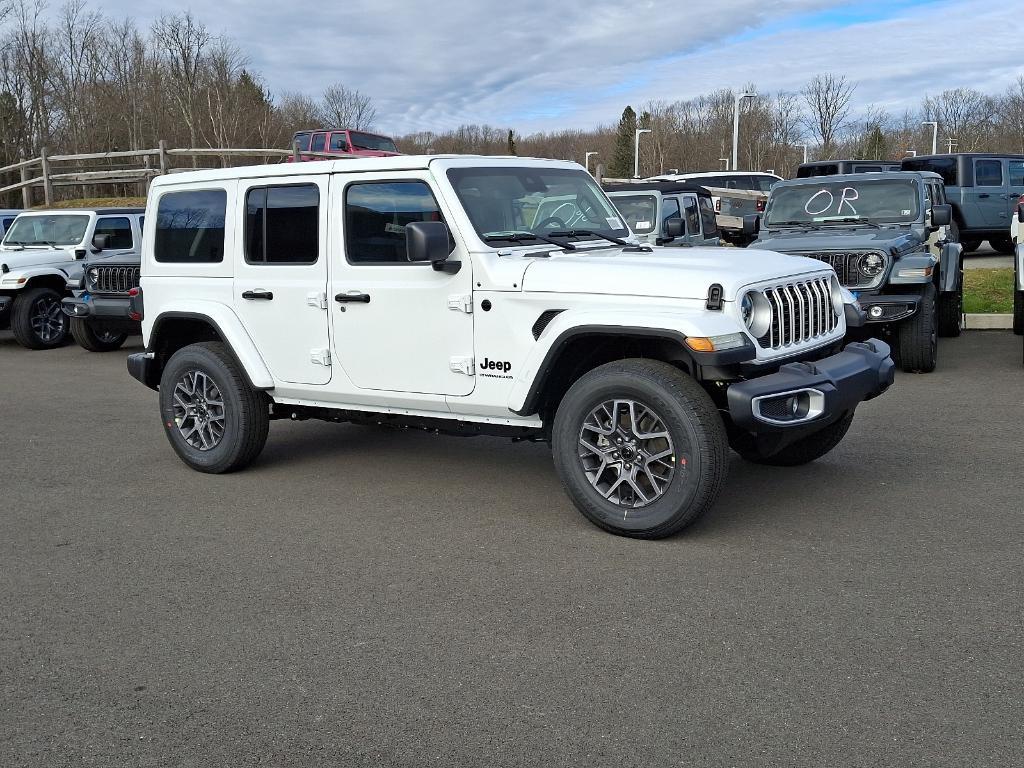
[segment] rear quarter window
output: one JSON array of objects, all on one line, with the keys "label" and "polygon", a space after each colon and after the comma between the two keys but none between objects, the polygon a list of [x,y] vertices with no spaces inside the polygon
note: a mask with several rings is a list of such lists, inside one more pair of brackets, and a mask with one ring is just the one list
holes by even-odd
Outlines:
[{"label": "rear quarter window", "polygon": [[225,190],[194,190],[166,193],[159,198],[154,244],[155,261],[163,263],[217,263],[223,261],[225,234],[226,194]]},{"label": "rear quarter window", "polygon": [[942,178],[945,185],[950,186],[955,186],[959,185],[957,166],[957,161],[955,157],[943,158],[925,159],[909,158],[903,161],[901,165],[902,170],[911,171],[927,171],[939,174]]}]

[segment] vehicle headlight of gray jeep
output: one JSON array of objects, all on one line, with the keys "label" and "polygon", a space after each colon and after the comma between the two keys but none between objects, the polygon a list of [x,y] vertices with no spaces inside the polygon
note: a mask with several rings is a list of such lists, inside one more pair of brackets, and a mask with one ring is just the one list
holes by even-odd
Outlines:
[{"label": "vehicle headlight of gray jeep", "polygon": [[87,272],[87,279],[89,284],[93,286],[97,284],[99,277],[99,272],[98,268],[94,267],[90,267]]},{"label": "vehicle headlight of gray jeep", "polygon": [[879,253],[868,253],[861,256],[858,261],[857,267],[859,272],[867,277],[874,278],[881,274],[885,267],[885,260]]},{"label": "vehicle headlight of gray jeep", "polygon": [[759,291],[747,291],[742,297],[740,305],[742,319],[747,329],[755,339],[760,338],[768,332],[772,321],[772,310],[768,299]]}]

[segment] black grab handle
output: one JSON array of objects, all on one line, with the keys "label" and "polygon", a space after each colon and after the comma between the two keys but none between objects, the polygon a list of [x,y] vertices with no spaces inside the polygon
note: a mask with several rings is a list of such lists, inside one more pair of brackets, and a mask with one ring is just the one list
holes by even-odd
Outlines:
[{"label": "black grab handle", "polygon": [[370,295],[363,293],[340,293],[335,295],[335,301],[343,303],[347,302],[362,303],[370,303]]}]

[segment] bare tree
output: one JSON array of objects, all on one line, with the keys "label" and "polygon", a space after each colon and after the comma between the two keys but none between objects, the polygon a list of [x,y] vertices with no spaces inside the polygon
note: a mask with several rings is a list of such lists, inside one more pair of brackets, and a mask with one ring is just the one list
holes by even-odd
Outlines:
[{"label": "bare tree", "polygon": [[994,99],[976,90],[967,88],[957,88],[944,91],[936,97],[925,97],[922,110],[926,120],[933,120],[939,122],[939,129],[949,137],[955,138],[961,151],[975,151],[980,148],[990,132],[996,109]]},{"label": "bare tree", "polygon": [[841,131],[848,123],[852,97],[856,86],[848,81],[845,76],[826,73],[814,77],[801,92],[808,110],[805,123],[811,134],[820,144],[819,154],[824,157],[831,157]]},{"label": "bare tree", "polygon": [[370,97],[363,94],[356,90],[349,89],[339,83],[330,86],[324,91],[321,112],[331,127],[361,130],[368,130],[372,128],[376,120],[377,113]]},{"label": "bare tree", "polygon": [[190,146],[197,146],[199,130],[199,95],[204,54],[213,37],[204,26],[193,17],[189,11],[178,15],[163,15],[155,22],[152,33],[154,40],[161,50],[167,70],[167,85],[180,114],[188,129]]}]

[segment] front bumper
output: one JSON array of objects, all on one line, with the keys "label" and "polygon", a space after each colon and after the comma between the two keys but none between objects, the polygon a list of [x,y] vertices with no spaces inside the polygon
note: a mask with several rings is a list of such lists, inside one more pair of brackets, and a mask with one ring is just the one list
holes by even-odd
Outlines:
[{"label": "front bumper", "polygon": [[917,311],[921,298],[920,294],[863,294],[858,294],[858,302],[865,312],[867,324],[881,324],[901,321],[914,315]]},{"label": "front bumper", "polygon": [[816,361],[787,363],[775,373],[729,385],[727,393],[729,415],[734,429],[756,435],[771,435],[778,438],[778,447],[812,433],[836,421],[861,403],[884,392],[894,382],[895,370],[888,345],[876,338],[865,342],[853,342],[838,353]]},{"label": "front bumper", "polygon": [[130,316],[130,297],[103,297],[85,293],[75,297],[64,298],[62,302],[62,309],[66,315],[75,318],[88,318],[103,322],[118,323],[123,323],[127,325],[138,325],[137,321],[133,321]]},{"label": "front bumper", "polygon": [[127,368],[130,375],[135,379],[150,388],[156,390],[159,380],[159,372],[157,368],[154,353],[150,352],[128,354],[127,361]]}]

